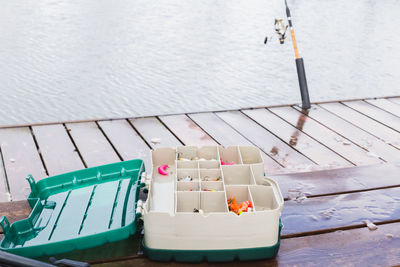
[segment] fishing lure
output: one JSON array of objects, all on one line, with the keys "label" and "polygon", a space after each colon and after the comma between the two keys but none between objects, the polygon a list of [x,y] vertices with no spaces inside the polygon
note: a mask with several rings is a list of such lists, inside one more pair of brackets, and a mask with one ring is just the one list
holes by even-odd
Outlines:
[{"label": "fishing lure", "polygon": [[166,169],[170,167],[166,164],[163,165],[159,166],[158,169],[159,174],[164,175],[168,175],[168,173]]}]

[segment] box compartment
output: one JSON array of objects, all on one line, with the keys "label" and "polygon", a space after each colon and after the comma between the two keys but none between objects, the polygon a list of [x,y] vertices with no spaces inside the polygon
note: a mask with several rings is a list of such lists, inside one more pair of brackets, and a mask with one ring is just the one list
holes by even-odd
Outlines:
[{"label": "box compartment", "polygon": [[194,213],[195,209],[199,210],[200,208],[200,192],[185,192],[181,191],[183,192],[177,192],[177,199],[176,212],[181,212]]},{"label": "box compartment", "polygon": [[219,146],[221,147],[218,147],[220,158],[220,160],[225,162],[226,163],[234,162],[234,164],[242,164],[242,161],[238,146],[233,146],[225,147]]},{"label": "box compartment", "polygon": [[196,160],[198,148],[195,146],[179,146],[178,148],[177,146],[176,155],[178,162],[180,158],[188,160]]},{"label": "box compartment", "polygon": [[243,164],[252,164],[263,163],[263,162],[260,151],[257,147],[247,146],[239,146],[239,149],[241,157]]},{"label": "box compartment", "polygon": [[199,168],[202,169],[216,169],[220,167],[220,162],[217,160],[205,160],[201,161],[200,159],[199,164]]},{"label": "box compartment", "polygon": [[232,165],[226,166],[222,165],[221,167],[223,175],[224,183],[227,185],[251,185],[255,184],[255,180],[254,179],[253,174],[249,165]]},{"label": "box compartment", "polygon": [[226,199],[228,200],[234,197],[235,197],[236,200],[238,204],[248,200],[253,201],[252,197],[250,193],[249,188],[248,186],[235,185],[231,185],[231,186],[228,185],[224,188],[226,188]]},{"label": "box compartment", "polygon": [[212,160],[217,161],[219,158],[218,146],[203,146],[198,149],[198,151],[197,155],[198,159]]},{"label": "box compartment", "polygon": [[191,182],[192,181],[198,181],[199,179],[199,170],[197,169],[178,169],[177,172],[177,181],[182,182],[184,182],[183,178],[184,179],[188,177],[192,178]]},{"label": "box compartment", "polygon": [[254,208],[255,206],[255,211],[260,211],[277,209],[278,208],[278,204],[274,196],[274,192],[272,187],[270,186],[256,185],[252,186],[249,186],[251,196],[253,200]]},{"label": "box compartment", "polygon": [[218,160],[219,158],[218,147],[216,146],[205,146],[201,147],[189,146],[185,146],[181,147],[177,147],[177,161],[181,158],[185,160],[197,160],[201,159],[206,160]]},{"label": "box compartment", "polygon": [[201,191],[212,190],[220,191],[224,191],[224,185],[222,181],[202,181],[201,184]]},{"label": "box compartment", "polygon": [[184,182],[179,182],[178,180],[177,185],[177,191],[198,191],[200,190],[200,186],[198,181]]},{"label": "box compartment", "polygon": [[199,166],[198,161],[195,160],[191,161],[181,161],[179,160],[177,161],[176,162],[177,165],[176,165],[178,169],[197,169]]},{"label": "box compartment", "polygon": [[201,181],[223,181],[223,179],[222,174],[220,169],[200,169],[200,177]]},{"label": "box compartment", "polygon": [[200,208],[204,213],[215,212],[228,212],[228,208],[225,193],[223,192],[201,192],[200,194],[201,204]]}]

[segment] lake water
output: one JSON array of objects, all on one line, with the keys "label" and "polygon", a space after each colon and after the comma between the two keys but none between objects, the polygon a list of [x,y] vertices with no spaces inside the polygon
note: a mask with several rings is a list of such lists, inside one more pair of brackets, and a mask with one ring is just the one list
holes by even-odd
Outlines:
[{"label": "lake water", "polygon": [[[290,35],[284,45],[280,45],[277,39],[265,46],[263,42],[265,35],[272,35],[274,17],[284,17],[284,0],[244,0],[113,0],[15,0],[3,1],[0,10],[0,125],[103,118],[129,117],[173,113],[229,109],[300,102],[300,97]],[[317,101],[380,96],[399,95],[400,73],[400,1],[394,0],[375,1],[361,0],[309,0],[305,1],[289,0],[300,52],[304,58],[311,99]]]}]

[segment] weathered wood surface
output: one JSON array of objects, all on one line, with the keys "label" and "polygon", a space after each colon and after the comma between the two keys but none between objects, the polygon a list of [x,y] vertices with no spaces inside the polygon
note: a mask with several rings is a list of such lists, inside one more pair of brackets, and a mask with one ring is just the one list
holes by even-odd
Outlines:
[{"label": "weathered wood surface", "polygon": [[[11,195],[8,189],[6,173],[5,172],[5,168],[3,164],[0,164],[0,202],[6,202],[11,200]],[[0,152],[0,163],[4,162],[3,161],[3,158]],[[1,148],[0,151],[1,153]]]},{"label": "weathered wood surface", "polygon": [[367,102],[380,108],[388,112],[400,117],[400,110],[399,105],[390,101],[386,99],[369,99],[371,100],[366,100]]},{"label": "weathered wood surface", "polygon": [[381,159],[367,155],[367,151],[349,140],[319,123],[315,120],[308,116],[291,107],[279,107],[277,108],[270,108],[269,110],[288,122],[294,126],[299,130],[310,136],[339,154],[351,162],[356,165],[366,165],[384,162]]},{"label": "weathered wood surface", "polygon": [[70,133],[87,167],[91,167],[114,162],[120,161],[120,159],[116,153],[95,122],[90,122],[86,123],[75,123],[67,124],[67,129]]},{"label": "weathered wood surface", "polygon": [[37,180],[47,177],[46,171],[43,165],[36,147],[31,131],[28,127],[18,128],[0,129],[0,145],[8,182],[12,200],[24,200],[29,195],[30,191],[29,185],[26,179],[27,175],[30,174]]},{"label": "weathered wood surface", "polygon": [[226,122],[247,138],[268,155],[274,159],[283,166],[290,169],[299,166],[311,166],[316,164],[308,158],[292,148],[277,137],[247,117],[242,113],[238,111],[232,112],[218,112],[217,115]]},{"label": "weathered wood surface", "polygon": [[130,121],[135,128],[139,131],[142,137],[152,148],[167,146],[173,147],[178,146],[183,144],[156,118],[154,117],[148,117],[150,118],[145,118],[131,119]]},{"label": "weathered wood surface", "polygon": [[356,126],[344,120],[330,112],[318,106],[313,105],[309,111],[304,112],[308,116],[318,121],[322,124],[355,143],[365,149],[369,151],[368,156],[374,157],[381,158],[388,162],[396,162],[400,161],[400,150],[388,144]]},{"label": "weathered wood surface", "polygon": [[128,122],[127,120],[115,120],[111,121],[103,121],[99,122],[99,125],[113,146],[118,152],[118,153],[123,160],[130,160],[138,158],[143,159],[146,167],[150,167],[151,163],[150,158],[149,147],[146,143],[137,133]]},{"label": "weathered wood surface", "polygon": [[[225,146],[234,145],[244,145],[251,146],[255,145],[251,142],[216,115],[213,113],[200,113],[188,115],[194,121],[204,130],[211,136],[221,145]],[[262,155],[264,162],[265,167],[268,173],[274,173],[281,170],[284,167],[270,157],[264,152],[262,152]]]},{"label": "weathered wood surface", "polygon": [[386,143],[394,146],[399,149],[400,147],[400,133],[376,121],[371,119],[364,115],[342,104],[338,103],[328,103],[328,104],[319,105],[329,111],[335,114],[341,118],[360,128]]},{"label": "weathered wood surface", "polygon": [[399,104],[400,106],[400,97],[395,97],[397,98],[388,98],[387,100],[396,104]]},{"label": "weathered wood surface", "polygon": [[46,165],[47,170],[50,176],[59,174],[84,168],[83,163],[67,132],[63,124],[58,124],[54,125],[33,126],[32,129],[37,141],[41,154]]},{"label": "weathered wood surface", "polygon": [[399,132],[400,132],[400,117],[394,115],[379,108],[364,101],[351,101],[347,102],[343,102],[344,105],[348,106],[369,117],[377,121],[378,122],[383,124]]},{"label": "weathered wood surface", "polygon": [[282,121],[278,116],[265,109],[254,109],[252,110],[244,110],[243,112],[262,126],[281,139],[292,148],[298,151],[319,165],[332,166],[351,166],[352,164],[348,161],[322,144],[286,122]]},{"label": "weathered wood surface", "polygon": [[286,237],[302,235],[308,232],[315,233],[315,232],[332,231],[332,229],[340,229],[364,225],[362,220],[369,220],[376,223],[395,221],[400,222],[400,187],[384,189],[353,193],[319,197],[308,198],[298,202],[294,200],[286,201],[284,210],[282,214],[282,221],[285,226],[281,234]]},{"label": "weathered wood surface", "polygon": [[[279,183],[284,185],[283,176],[288,183],[295,185],[309,184],[311,189],[309,198],[298,201],[292,199],[285,202],[282,218],[284,225],[282,233],[281,248],[277,258],[273,260],[253,262],[254,264],[272,266],[289,264],[294,262],[303,263],[316,263],[320,264],[326,261],[339,262],[340,258],[336,253],[346,252],[342,258],[342,262],[347,264],[356,263],[361,259],[366,259],[360,246],[372,246],[374,242],[377,249],[387,250],[394,253],[399,250],[399,235],[400,209],[400,187],[397,175],[400,166],[395,164],[380,164],[372,166],[355,167],[307,173],[298,173],[273,176]],[[158,264],[142,258],[129,259],[137,257],[136,253],[140,248],[140,236],[136,235],[127,240],[105,245],[95,248],[58,255],[57,258],[66,258],[89,261],[96,264],[114,262],[119,264],[137,262],[141,264]],[[0,204],[0,214],[6,215],[11,222],[22,219],[28,216],[30,208],[26,201],[18,201]],[[391,256],[383,255],[382,257],[374,252],[376,264],[396,263],[399,258],[398,253]],[[362,221],[368,219],[378,224],[378,230],[372,232],[367,229]],[[326,192],[322,184],[324,179],[327,180],[327,185],[331,191]],[[381,185],[377,176],[389,176]],[[333,194],[335,195],[315,197],[322,194]],[[379,189],[383,185],[393,188]],[[387,238],[385,234],[391,234],[393,238]],[[176,265],[176,263],[166,263],[166,265]],[[233,263],[241,265],[247,263]]]},{"label": "weathered wood surface", "polygon": [[[259,266],[324,265],[400,265],[400,145],[400,98],[350,101],[314,105],[307,113],[294,106],[238,111],[204,113],[78,123],[58,124],[39,126],[0,129],[0,203],[0,215],[6,215],[11,223],[29,216],[30,208],[25,200],[30,190],[25,178],[29,172],[37,179],[76,169],[95,166],[140,157],[149,166],[150,149],[163,146],[192,145],[257,145],[262,151],[267,174],[277,180],[286,199],[282,219],[285,226],[282,231],[281,250],[275,260],[251,262]],[[56,256],[89,261],[94,264],[105,263],[109,266],[151,265],[183,265],[174,263],[153,263],[135,254],[140,250],[139,234],[129,239],[95,248]],[[362,223],[367,219],[378,224],[378,230],[370,231]],[[248,265],[248,262],[235,262],[228,265]],[[362,167],[348,167],[354,165]]]},{"label": "weathered wood surface", "polygon": [[308,196],[315,196],[335,194],[346,193],[358,191],[364,191],[372,189],[400,186],[400,163],[396,164],[381,164],[352,168],[354,167],[300,173],[292,174],[281,174],[270,176],[278,182],[284,198],[287,199],[291,196],[293,198],[298,194],[304,194]]},{"label": "weathered wood surface", "polygon": [[315,105],[308,111],[302,113],[298,107],[291,106],[239,111],[215,112],[115,120],[107,120],[77,123],[57,124],[27,127],[0,129],[1,156],[3,160],[0,165],[0,201],[19,200],[25,199],[29,191],[25,178],[28,172],[32,173],[37,179],[85,167],[90,167],[139,157],[144,159],[146,167],[150,165],[149,150],[160,146],[195,145],[255,145],[261,148],[267,174],[298,172],[374,164],[382,162],[400,162],[400,118],[397,113],[399,98],[384,99],[348,101]]},{"label": "weathered wood surface", "polygon": [[[253,266],[336,266],[397,266],[400,262],[400,222],[391,224],[379,225],[377,230],[373,231],[369,231],[366,227],[344,231],[340,231],[324,234],[307,236],[296,238],[285,239],[281,240],[281,244],[278,256],[274,259],[261,261],[220,263],[216,264],[204,263],[193,265],[201,267],[206,266],[249,266],[250,263]],[[178,266],[189,265],[172,262],[165,263],[161,262],[153,262],[149,261],[145,258],[133,255],[131,260],[128,256],[126,260],[116,262],[98,263],[94,266],[157,266]],[[392,234],[392,238],[386,237]]]},{"label": "weathered wood surface", "polygon": [[163,123],[186,145],[213,145],[218,144],[214,140],[197,125],[188,117],[185,115],[174,115],[172,116],[161,116],[160,118]]}]

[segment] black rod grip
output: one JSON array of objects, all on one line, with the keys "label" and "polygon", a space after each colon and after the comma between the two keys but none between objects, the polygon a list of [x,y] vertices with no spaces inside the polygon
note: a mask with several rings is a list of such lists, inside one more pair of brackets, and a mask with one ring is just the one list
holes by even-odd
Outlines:
[{"label": "black rod grip", "polygon": [[24,267],[55,267],[55,265],[50,264],[24,257],[12,254],[2,251],[0,251],[0,265],[3,266]]},{"label": "black rod grip", "polygon": [[299,83],[300,91],[301,92],[302,106],[303,109],[309,109],[311,105],[310,106],[310,101],[309,97],[308,88],[305,71],[304,65],[303,58],[299,58],[297,59],[296,60],[296,65]]}]

